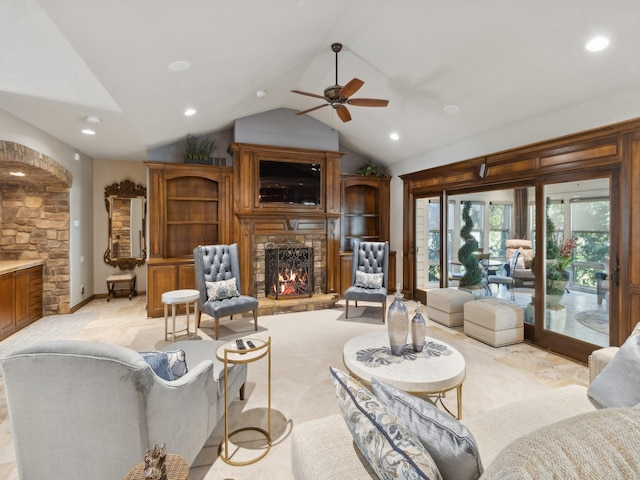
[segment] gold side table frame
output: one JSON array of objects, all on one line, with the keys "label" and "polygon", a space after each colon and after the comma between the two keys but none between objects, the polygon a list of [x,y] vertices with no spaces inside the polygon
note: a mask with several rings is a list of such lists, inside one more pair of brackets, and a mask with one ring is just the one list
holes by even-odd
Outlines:
[{"label": "gold side table frame", "polygon": [[[236,466],[240,466],[252,464],[265,457],[270,450],[272,445],[271,430],[271,337],[268,337],[267,341],[253,338],[243,339],[246,345],[247,340],[251,340],[254,344],[256,348],[249,348],[242,350],[237,349],[235,340],[224,344],[216,349],[216,356],[220,361],[224,362],[224,405],[225,428],[224,441],[220,444],[219,456],[225,463]],[[257,427],[243,427],[230,432],[229,431],[228,373],[229,365],[240,364],[247,364],[255,362],[267,356],[268,364],[268,371],[267,384],[268,394],[267,417],[267,430]],[[232,461],[229,452],[229,438],[243,431],[256,431],[264,435],[267,441],[266,449],[258,456],[254,459],[240,462]]]}]

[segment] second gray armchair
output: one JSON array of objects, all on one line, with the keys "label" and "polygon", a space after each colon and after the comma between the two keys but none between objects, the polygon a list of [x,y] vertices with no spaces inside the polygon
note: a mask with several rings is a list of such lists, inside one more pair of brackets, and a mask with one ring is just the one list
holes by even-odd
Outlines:
[{"label": "second gray armchair", "polygon": [[237,244],[231,245],[215,245],[199,246],[194,249],[194,260],[196,287],[200,293],[198,317],[196,321],[196,328],[200,327],[200,317],[203,312],[213,317],[215,322],[214,337],[217,341],[219,334],[219,324],[220,318],[228,316],[232,319],[234,314],[252,312],[256,331],[258,327],[257,313],[258,309],[258,299],[242,294],[239,261]]},{"label": "second gray armchair", "polygon": [[386,317],[386,306],[388,282],[389,248],[388,242],[365,242],[353,241],[352,285],[344,293],[346,305],[345,316],[348,318],[350,300],[354,300],[357,307],[357,301],[382,302],[382,319],[384,324]]}]

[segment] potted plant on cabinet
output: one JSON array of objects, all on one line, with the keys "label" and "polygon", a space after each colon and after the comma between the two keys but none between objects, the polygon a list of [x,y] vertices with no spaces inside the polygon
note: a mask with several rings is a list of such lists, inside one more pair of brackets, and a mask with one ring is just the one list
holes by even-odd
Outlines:
[{"label": "potted plant on cabinet", "polygon": [[209,136],[198,137],[188,133],[183,142],[183,152],[185,160],[185,163],[202,164],[213,164],[212,155],[216,145],[215,140]]}]

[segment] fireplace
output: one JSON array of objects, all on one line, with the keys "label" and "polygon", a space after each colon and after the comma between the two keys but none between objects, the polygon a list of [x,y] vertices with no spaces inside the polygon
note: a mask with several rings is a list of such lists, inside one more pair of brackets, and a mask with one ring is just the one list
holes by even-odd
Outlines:
[{"label": "fireplace", "polygon": [[287,242],[283,244],[265,243],[265,295],[270,299],[293,298],[310,297],[313,292],[314,270],[314,249],[300,243]]}]

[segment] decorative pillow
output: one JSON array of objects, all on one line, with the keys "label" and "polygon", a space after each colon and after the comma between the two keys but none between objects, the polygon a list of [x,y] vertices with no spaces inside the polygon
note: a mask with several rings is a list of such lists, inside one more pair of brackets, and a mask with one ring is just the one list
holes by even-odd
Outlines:
[{"label": "decorative pillow", "polygon": [[640,403],[640,335],[631,335],[624,343],[611,360],[596,377],[590,385],[587,391],[588,398],[597,408],[630,407]]},{"label": "decorative pillow", "polygon": [[226,280],[215,282],[205,282],[206,284],[208,300],[213,301],[222,300],[222,299],[240,296],[238,291],[235,276],[233,278]]},{"label": "decorative pillow", "polygon": [[414,435],[406,426],[399,422],[393,413],[376,399],[371,392],[337,369],[331,367],[330,371],[341,412],[358,448],[371,467],[382,480],[395,480],[399,479],[414,480],[434,480],[442,478],[435,463]]},{"label": "decorative pillow", "polygon": [[186,355],[184,350],[177,350],[173,351],[166,351],[164,352],[167,357],[169,366],[175,380],[181,377],[188,372],[186,360]]},{"label": "decorative pillow", "polygon": [[400,421],[415,433],[436,464],[444,480],[454,480],[479,479],[483,472],[477,445],[470,431],[453,417],[439,409],[431,403],[409,394],[390,385],[373,378],[372,383],[375,394],[379,401],[393,411]]},{"label": "decorative pillow", "polygon": [[375,289],[382,288],[383,279],[384,273],[365,273],[357,269],[356,273],[355,286],[371,289]]},{"label": "decorative pillow", "polygon": [[169,366],[168,356],[164,352],[154,351],[148,352],[139,352],[147,364],[149,365],[156,375],[167,381],[174,381],[174,376]]}]

